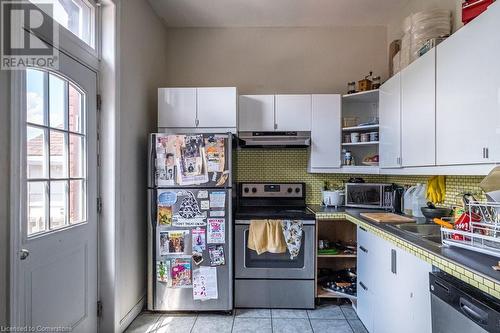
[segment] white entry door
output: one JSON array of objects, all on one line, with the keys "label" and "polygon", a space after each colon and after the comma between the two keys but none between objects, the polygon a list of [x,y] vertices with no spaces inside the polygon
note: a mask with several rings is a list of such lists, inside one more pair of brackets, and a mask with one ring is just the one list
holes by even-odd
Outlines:
[{"label": "white entry door", "polygon": [[27,69],[21,78],[23,144],[21,181],[22,185],[19,258],[18,275],[18,307],[19,321],[28,326],[55,327],[70,328],[72,332],[97,332],[97,322],[97,170],[96,73],[60,52],[60,67],[57,72],[34,68]]}]

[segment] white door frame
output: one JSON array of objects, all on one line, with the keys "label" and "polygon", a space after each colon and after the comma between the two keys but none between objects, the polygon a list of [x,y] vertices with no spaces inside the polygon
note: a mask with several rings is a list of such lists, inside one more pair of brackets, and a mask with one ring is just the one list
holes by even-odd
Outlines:
[{"label": "white door frame", "polygon": [[[19,251],[22,245],[22,229],[23,203],[21,202],[22,186],[21,182],[22,176],[23,147],[20,138],[23,132],[22,113],[23,104],[22,100],[23,89],[16,89],[23,84],[23,71],[13,70],[10,74],[10,114],[11,118],[10,125],[10,226],[9,261],[9,287],[10,292],[9,299],[9,326],[20,326],[24,324],[20,321],[22,317],[18,310],[20,305],[19,290],[24,287],[20,268]],[[100,16],[99,6],[96,6],[95,51],[63,27],[59,27],[59,41],[58,50],[96,73],[97,79],[97,85],[96,90],[99,94],[100,73],[99,69],[100,65],[98,56],[101,32]],[[101,257],[99,213],[97,219],[97,242],[98,246],[97,257],[97,270],[98,274],[97,289],[97,298],[100,299],[100,275],[99,262]],[[42,33],[36,36],[51,46],[55,45],[50,36]],[[100,196],[100,171],[98,166],[96,178],[97,186],[97,196]],[[100,117],[99,110],[97,110],[97,127],[99,128]],[[98,140],[98,151],[100,144]],[[54,25],[59,26],[55,21]]]}]

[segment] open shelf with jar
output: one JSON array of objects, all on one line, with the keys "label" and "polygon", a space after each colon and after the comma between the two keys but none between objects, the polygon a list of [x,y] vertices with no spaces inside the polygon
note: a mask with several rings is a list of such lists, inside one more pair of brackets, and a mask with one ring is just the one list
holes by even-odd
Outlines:
[{"label": "open shelf with jar", "polygon": [[378,173],[379,135],[378,108],[379,102],[379,92],[377,89],[368,91],[360,92],[343,96],[342,103],[342,122],[341,155],[342,167],[354,170],[359,168],[364,170],[368,166],[368,172]]}]

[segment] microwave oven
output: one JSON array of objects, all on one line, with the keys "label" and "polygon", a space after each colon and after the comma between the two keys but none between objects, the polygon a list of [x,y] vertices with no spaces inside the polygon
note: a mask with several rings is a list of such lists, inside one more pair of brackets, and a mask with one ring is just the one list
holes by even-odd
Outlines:
[{"label": "microwave oven", "polygon": [[393,200],[394,192],[392,184],[372,183],[345,183],[345,206],[350,207],[365,208],[378,209],[393,210]]}]

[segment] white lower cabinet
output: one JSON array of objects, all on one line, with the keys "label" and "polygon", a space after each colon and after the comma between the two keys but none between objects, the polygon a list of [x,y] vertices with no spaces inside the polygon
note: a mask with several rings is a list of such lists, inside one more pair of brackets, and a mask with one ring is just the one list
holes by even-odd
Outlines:
[{"label": "white lower cabinet", "polygon": [[431,319],[430,296],[428,281],[432,266],[426,262],[385,240],[369,232],[358,226],[358,248],[357,271],[358,285],[357,312],[359,317],[369,332],[384,333],[397,333],[401,332],[420,333],[431,332]]}]

